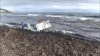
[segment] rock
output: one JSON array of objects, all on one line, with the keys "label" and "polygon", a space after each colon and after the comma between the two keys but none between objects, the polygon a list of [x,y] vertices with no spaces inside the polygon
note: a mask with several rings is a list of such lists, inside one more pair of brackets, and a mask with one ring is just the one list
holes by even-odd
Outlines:
[{"label": "rock", "polygon": [[52,32],[33,32],[28,30],[22,29],[13,29],[8,27],[0,26],[0,56],[100,56],[100,42],[94,41],[96,42],[87,40],[80,39],[75,36],[74,37],[70,35],[66,35],[64,36],[61,34],[56,33]]}]

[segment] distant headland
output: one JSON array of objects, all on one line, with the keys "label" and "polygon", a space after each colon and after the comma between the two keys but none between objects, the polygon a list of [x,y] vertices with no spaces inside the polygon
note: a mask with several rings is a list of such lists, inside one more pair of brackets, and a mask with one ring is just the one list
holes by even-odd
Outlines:
[{"label": "distant headland", "polygon": [[13,11],[8,11],[10,10],[0,8],[0,13],[13,13]]}]

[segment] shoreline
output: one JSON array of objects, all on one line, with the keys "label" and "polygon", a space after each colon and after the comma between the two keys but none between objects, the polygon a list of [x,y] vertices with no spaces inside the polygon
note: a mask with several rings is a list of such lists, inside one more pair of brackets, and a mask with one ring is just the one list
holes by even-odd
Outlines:
[{"label": "shoreline", "polygon": [[[85,40],[89,41],[100,42],[100,41],[92,38],[89,38],[83,35],[77,34],[73,32],[71,32],[65,31],[67,32],[60,31],[56,30],[58,31],[54,30],[56,31],[48,30],[43,30],[42,32],[48,33],[48,32],[53,33],[57,33],[61,35],[68,35],[73,36],[77,38]],[[17,30],[21,30],[21,26],[18,26],[12,25],[17,23],[11,23],[11,26],[10,24],[6,24],[0,23],[0,27],[6,27]],[[23,29],[23,30],[32,32],[36,33],[34,32],[38,32],[40,31],[33,30],[31,30],[27,28]],[[80,37],[81,37],[82,38],[80,38]],[[41,32],[40,32],[40,33],[41,33]]]},{"label": "shoreline", "polygon": [[[26,56],[24,55],[29,56],[27,55],[31,56],[35,55],[34,56],[40,55],[38,56],[67,56],[65,55],[74,56],[92,56],[90,55],[95,56],[99,56],[100,54],[100,42],[96,41],[92,41],[79,38],[79,37],[83,37],[79,35],[80,36],[76,35],[78,34],[74,35],[69,34],[65,35],[58,32],[33,32],[29,30],[21,29],[16,29],[10,28],[6,26],[0,26],[0,56],[4,55],[7,56],[17,56],[19,55]],[[4,51],[4,50],[8,50],[9,51]]]}]

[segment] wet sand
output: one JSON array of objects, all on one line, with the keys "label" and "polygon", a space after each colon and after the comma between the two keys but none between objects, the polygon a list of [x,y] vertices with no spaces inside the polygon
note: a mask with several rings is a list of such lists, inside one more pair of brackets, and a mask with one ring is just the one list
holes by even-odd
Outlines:
[{"label": "wet sand", "polygon": [[60,33],[54,32],[56,33],[52,32],[34,32],[27,30],[23,29],[25,30],[21,29],[14,29],[4,26],[0,26],[0,56],[100,56],[100,42],[96,41],[92,41],[83,39],[79,39],[83,37],[81,36],[73,36],[69,34],[65,35]]}]

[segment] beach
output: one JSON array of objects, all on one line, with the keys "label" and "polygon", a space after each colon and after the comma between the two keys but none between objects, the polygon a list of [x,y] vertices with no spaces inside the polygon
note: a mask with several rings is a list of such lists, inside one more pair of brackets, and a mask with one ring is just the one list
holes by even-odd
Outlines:
[{"label": "beach", "polygon": [[81,40],[82,36],[72,36],[71,34],[67,34],[65,35],[58,32],[53,32],[51,31],[47,32],[41,31],[43,32],[33,32],[29,30],[23,29],[18,29],[12,28],[5,26],[0,26],[0,56],[100,56],[100,42],[98,41],[93,41],[82,39]]}]

